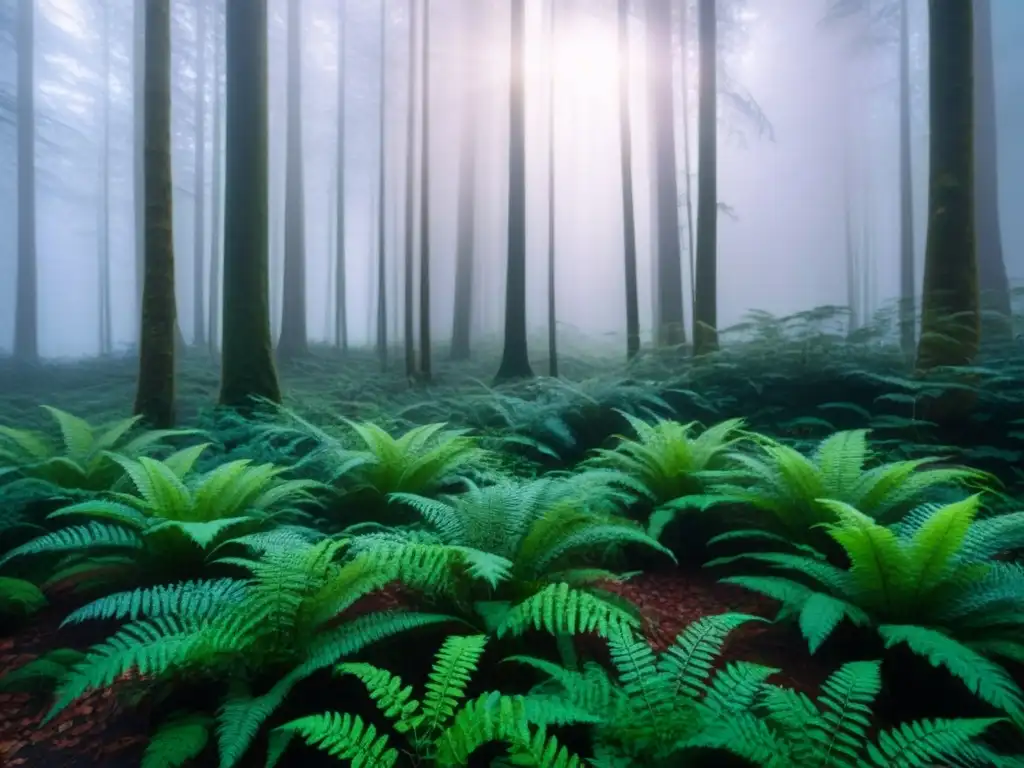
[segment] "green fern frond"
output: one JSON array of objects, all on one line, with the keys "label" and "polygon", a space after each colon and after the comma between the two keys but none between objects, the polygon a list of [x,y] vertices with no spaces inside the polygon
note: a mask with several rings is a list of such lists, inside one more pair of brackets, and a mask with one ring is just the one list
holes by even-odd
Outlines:
[{"label": "green fern frond", "polygon": [[547,586],[512,608],[495,631],[499,638],[508,634],[519,635],[531,629],[541,630],[553,634],[574,634],[593,632],[606,637],[618,626],[639,627],[640,623],[635,616],[590,593],[572,587],[564,583],[555,583]]},{"label": "green fern frond", "polygon": [[140,768],[180,768],[202,752],[209,741],[213,719],[207,715],[195,713],[178,713],[162,723],[150,740],[141,760]]}]

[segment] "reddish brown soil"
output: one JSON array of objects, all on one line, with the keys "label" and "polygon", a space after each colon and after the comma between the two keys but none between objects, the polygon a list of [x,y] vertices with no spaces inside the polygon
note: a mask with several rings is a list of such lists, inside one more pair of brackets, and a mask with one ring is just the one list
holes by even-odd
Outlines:
[{"label": "reddish brown soil", "polygon": [[[87,695],[43,727],[39,724],[50,704],[45,697],[0,693],[0,766],[24,766],[44,768],[126,767],[138,765],[148,737],[145,712],[125,705],[120,691],[135,684],[124,680],[113,688]],[[644,619],[644,630],[655,650],[663,650],[686,625],[704,615],[735,611],[771,618],[776,607],[769,601],[737,588],[718,584],[708,577],[670,573],[643,575],[629,581],[604,586],[638,605]],[[807,690],[814,689],[831,670],[807,656],[803,642],[790,630],[765,623],[750,623],[736,631],[727,646],[724,658],[748,660],[784,669],[776,680]],[[82,642],[57,629],[68,608],[53,608],[37,616],[31,626],[11,637],[0,639],[0,676],[51,649],[59,647],[85,647],[96,638]],[[360,601],[348,612],[350,616],[370,611],[407,606],[410,596],[400,589],[390,588]]]}]

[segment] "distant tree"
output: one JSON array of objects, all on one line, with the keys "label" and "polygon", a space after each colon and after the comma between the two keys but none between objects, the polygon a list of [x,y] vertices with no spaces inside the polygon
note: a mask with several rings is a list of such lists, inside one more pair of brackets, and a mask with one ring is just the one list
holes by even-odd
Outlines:
[{"label": "distant tree", "polygon": [[548,241],[547,278],[547,307],[549,376],[558,377],[557,324],[556,299],[557,295],[556,270],[556,240],[555,161],[555,128],[556,52],[555,0],[549,0],[549,40],[548,129],[549,135],[547,165],[548,205],[547,237]]},{"label": "distant tree", "polygon": [[478,26],[478,0],[462,0],[463,25],[461,44],[461,56],[466,65],[463,75],[460,79],[461,95],[461,135],[458,166],[457,232],[452,341],[450,352],[452,361],[464,361],[470,358],[472,314],[474,297],[473,286],[475,267],[474,253],[476,228],[475,215],[477,132],[477,112],[479,108],[475,85],[476,54],[479,44],[476,34]]},{"label": "distant tree", "polygon": [[194,175],[193,256],[193,344],[201,346],[206,344],[204,283],[206,276],[204,268],[205,225],[205,165],[206,143],[205,133],[206,91],[206,50],[205,7],[208,0],[195,0],[196,23],[195,27],[196,65]]},{"label": "distant tree", "polygon": [[346,71],[346,0],[339,0],[338,6],[337,81],[336,162],[336,187],[335,210],[336,231],[335,244],[335,281],[334,290],[335,306],[334,327],[336,345],[344,355],[348,349],[346,262],[345,254],[346,234],[346,217],[345,213],[346,193]]},{"label": "distant tree", "polygon": [[211,352],[215,352],[220,334],[222,254],[223,240],[222,222],[224,189],[223,184],[223,107],[221,70],[224,54],[222,31],[219,22],[220,17],[215,4],[210,7],[213,13],[214,49],[213,63],[212,178],[211,182],[212,190],[210,251],[209,262],[209,344]]},{"label": "distant tree", "polygon": [[382,371],[388,369],[388,303],[387,288],[386,231],[387,213],[386,209],[387,191],[386,177],[387,139],[386,121],[387,93],[387,22],[388,16],[385,4],[380,5],[380,17],[379,42],[381,51],[378,126],[379,135],[378,158],[378,197],[376,209],[377,241],[377,311],[376,315],[377,351]]},{"label": "distant tree", "polygon": [[717,69],[716,0],[700,0],[698,24],[700,71],[698,122],[698,201],[693,315],[694,319],[693,339],[695,355],[705,354],[717,350],[717,217],[718,211],[717,188]]},{"label": "distant tree", "polygon": [[97,206],[97,257],[99,294],[98,299],[98,335],[100,356],[111,354],[113,343],[111,287],[110,236],[110,79],[111,69],[110,65],[111,53],[110,17],[111,11],[108,4],[103,4],[101,12],[101,85],[99,99],[101,103],[98,170],[99,180],[99,198]]},{"label": "distant tree", "polygon": [[281,327],[278,348],[279,357],[285,360],[305,355],[308,351],[306,308],[306,273],[302,113],[302,0],[289,0],[287,28],[287,78],[286,117],[287,123],[285,201],[284,224],[285,230]]},{"label": "distant tree", "polygon": [[647,4],[647,36],[653,134],[654,168],[655,268],[655,342],[660,345],[675,345],[685,343],[686,337],[684,321],[681,252],[678,212],[678,188],[676,171],[675,125],[673,103],[673,76],[671,20],[672,3],[668,0],[653,0]]},{"label": "distant tree", "polygon": [[415,156],[415,113],[416,50],[417,8],[417,0],[409,0],[408,39],[408,59],[406,119],[405,212],[404,243],[404,275],[403,308],[405,368],[407,378],[412,379],[416,372],[416,364],[414,330],[414,292],[413,287],[415,218],[414,206]]},{"label": "distant tree", "polygon": [[145,18],[148,0],[142,0],[133,4],[132,62],[133,92],[133,193],[136,312],[141,314],[144,274],[145,248],[145,189],[144,166],[145,126],[144,122],[145,42],[146,22]]},{"label": "distant tree", "polygon": [[915,262],[913,185],[911,142],[911,105],[909,11],[908,0],[900,0],[899,67],[899,169],[900,225],[900,329],[901,348],[907,359],[912,358],[915,344],[916,319],[915,315],[916,273]]},{"label": "distant tree", "polygon": [[929,0],[930,155],[928,223],[922,310],[922,332],[918,347],[917,366],[920,371],[940,366],[970,365],[977,354],[980,334],[980,306],[977,253],[975,237],[973,123],[974,96],[973,4],[965,0]]},{"label": "distant tree", "polygon": [[147,250],[145,255],[139,352],[139,374],[134,413],[141,415],[146,423],[155,428],[166,428],[173,425],[175,418],[175,348],[176,310],[174,269],[171,142],[171,0],[148,0],[145,16],[144,139],[145,154],[144,175],[145,228],[144,241]]},{"label": "distant tree", "polygon": [[992,19],[991,0],[974,0],[975,19],[974,54],[975,77],[974,94],[975,210],[977,234],[977,253],[982,307],[987,313],[982,319],[983,338],[1004,341],[1013,337],[1012,313],[1009,283],[1003,250],[999,207],[997,129],[996,124],[996,96],[992,42]]},{"label": "distant tree", "polygon": [[526,315],[526,234],[525,109],[525,0],[511,0],[510,19],[510,102],[508,229],[507,246],[505,321],[503,354],[496,377],[497,381],[532,377],[533,373],[529,360]]},{"label": "distant tree", "polygon": [[17,39],[17,158],[18,238],[14,341],[13,351],[15,358],[24,363],[35,363],[39,356],[38,333],[38,273],[36,235],[36,177],[34,75],[35,42],[34,37],[35,0],[19,0]]},{"label": "distant tree", "polygon": [[420,213],[419,334],[420,358],[419,375],[424,382],[429,382],[432,376],[431,335],[430,267],[431,263],[430,234],[431,229],[430,208],[430,109],[431,102],[430,73],[430,0],[423,0],[423,30],[421,82],[422,136],[421,142]]},{"label": "distant tree", "polygon": [[220,401],[222,405],[245,408],[251,406],[254,396],[280,403],[281,395],[273,358],[270,330],[268,287],[268,179],[267,0],[226,0],[226,150],[223,288],[223,332]]},{"label": "distant tree", "polygon": [[640,351],[640,330],[637,285],[637,252],[635,210],[633,190],[632,153],[632,123],[630,113],[630,54],[628,21],[629,17],[629,0],[618,0],[617,19],[619,68],[618,75],[619,98],[620,158],[623,211],[624,255],[624,277],[627,341],[627,359],[633,359]]}]

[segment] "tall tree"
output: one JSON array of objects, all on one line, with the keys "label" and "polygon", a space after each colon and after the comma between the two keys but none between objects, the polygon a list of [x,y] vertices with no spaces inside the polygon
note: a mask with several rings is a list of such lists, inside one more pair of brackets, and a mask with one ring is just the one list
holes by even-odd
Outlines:
[{"label": "tall tree", "polygon": [[287,128],[284,226],[285,230],[281,324],[278,352],[280,359],[289,359],[307,354],[305,221],[302,122],[302,0],[288,0],[287,42],[288,46],[286,114]]},{"label": "tall tree", "polygon": [[280,403],[281,395],[273,358],[270,330],[268,287],[268,183],[267,0],[226,0],[226,164],[223,284],[223,329],[220,404],[246,408],[256,396]]},{"label": "tall tree", "polygon": [[101,12],[102,18],[101,45],[102,71],[100,131],[99,191],[97,245],[99,297],[99,350],[102,357],[112,352],[112,315],[110,281],[111,276],[109,224],[110,214],[110,169],[109,165],[110,143],[110,11],[108,4],[104,4]]},{"label": "tall tree", "polygon": [[1001,233],[998,186],[998,163],[995,84],[992,39],[991,0],[974,0],[975,16],[974,58],[975,74],[974,98],[975,206],[978,268],[982,306],[987,315],[982,320],[984,338],[1002,341],[1012,338],[1013,325],[1009,282],[1004,257]]},{"label": "tall tree", "polygon": [[929,215],[925,258],[921,337],[918,345],[917,368],[927,370],[937,366],[970,365],[977,354],[980,334],[980,304],[975,233],[973,124],[974,97],[973,72],[973,4],[967,1],[929,0],[929,72],[930,124]]},{"label": "tall tree", "polygon": [[204,310],[205,298],[204,282],[206,278],[203,258],[205,238],[204,222],[205,218],[205,165],[206,143],[205,135],[206,91],[206,32],[205,21],[207,0],[196,0],[195,10],[196,16],[195,38],[196,52],[195,132],[195,146],[193,252],[193,343],[197,346],[205,345],[206,334]]},{"label": "tall tree", "polygon": [[335,255],[335,282],[334,286],[335,308],[334,327],[336,344],[343,354],[347,353],[348,347],[346,268],[345,248],[346,218],[345,214],[346,190],[346,62],[346,0],[339,0],[338,13],[337,75],[336,178],[335,219],[336,224]]},{"label": "tall tree", "polygon": [[388,319],[386,241],[386,172],[387,142],[386,119],[387,95],[387,11],[385,5],[380,5],[380,38],[379,43],[381,52],[378,127],[379,135],[378,158],[378,200],[376,208],[377,242],[377,311],[376,315],[377,351],[382,370],[388,370]]},{"label": "tall tree", "polygon": [[414,207],[415,155],[415,79],[417,12],[417,0],[409,0],[407,107],[406,122],[405,210],[404,253],[404,289],[403,293],[404,345],[406,377],[412,379],[416,372],[413,284],[415,217]]},{"label": "tall tree", "polygon": [[547,237],[548,241],[547,266],[547,314],[548,336],[549,377],[558,377],[556,278],[555,217],[555,129],[556,51],[555,0],[549,0],[549,38],[548,131],[547,183],[548,205]]},{"label": "tall tree", "polygon": [[18,163],[17,182],[18,212],[18,244],[15,304],[14,355],[20,362],[35,363],[39,355],[38,332],[38,275],[36,233],[35,109],[34,100],[34,30],[35,0],[19,0],[17,43],[18,70],[17,81],[17,147]]},{"label": "tall tree", "polygon": [[144,55],[144,148],[145,253],[139,355],[139,375],[134,410],[149,426],[165,429],[173,425],[175,418],[175,346],[176,314],[173,233],[171,137],[171,0],[147,0]]},{"label": "tall tree", "polygon": [[908,359],[912,359],[915,343],[915,298],[916,288],[915,265],[912,158],[911,153],[911,116],[909,0],[900,0],[899,67],[899,184],[900,206],[900,331],[901,349]]},{"label": "tall tree", "polygon": [[618,73],[621,183],[623,204],[624,260],[624,276],[627,342],[627,359],[633,359],[640,351],[640,332],[637,284],[637,254],[632,162],[632,129],[630,111],[630,87],[629,0],[618,0],[618,53],[620,65]]},{"label": "tall tree", "polygon": [[209,343],[211,352],[215,352],[220,334],[221,281],[222,265],[222,219],[224,190],[222,181],[223,153],[222,86],[221,69],[224,53],[219,21],[220,15],[216,4],[210,5],[213,16],[214,46],[213,66],[212,179],[211,231],[209,265]]},{"label": "tall tree", "polygon": [[686,338],[684,321],[680,239],[678,215],[678,186],[677,182],[673,100],[673,63],[671,39],[671,0],[652,0],[648,5],[647,29],[652,100],[655,163],[652,175],[656,177],[654,207],[656,214],[656,317],[655,340],[660,345],[675,345],[685,343]]},{"label": "tall tree", "polygon": [[698,199],[693,317],[694,321],[693,335],[694,353],[698,355],[714,351],[718,348],[717,329],[717,68],[716,0],[700,0],[698,27],[700,70],[698,116]]},{"label": "tall tree", "polygon": [[533,377],[533,372],[529,362],[526,314],[526,241],[525,108],[525,0],[511,0],[510,18],[509,153],[509,179],[505,320],[503,354],[495,380],[500,381]]},{"label": "tall tree", "polygon": [[695,271],[694,204],[692,190],[693,180],[691,150],[691,138],[690,97],[689,37],[688,0],[683,0],[680,4],[680,41],[681,53],[680,82],[682,129],[682,159],[684,190],[684,207],[686,219],[686,247],[691,285],[691,306],[695,305],[695,294],[696,288]]},{"label": "tall tree", "polygon": [[420,188],[420,229],[419,324],[420,358],[419,374],[424,382],[429,382],[432,376],[431,339],[430,266],[431,262],[430,243],[430,92],[430,0],[423,0],[423,32],[421,80],[422,138],[420,161],[421,165]]},{"label": "tall tree", "polygon": [[145,17],[147,1],[135,3],[133,9],[133,118],[133,194],[135,267],[136,313],[141,312],[144,266],[144,220],[145,216],[144,193],[144,106],[143,102],[144,86],[144,75]]},{"label": "tall tree", "polygon": [[460,84],[461,88],[461,134],[458,173],[457,231],[452,341],[450,355],[453,361],[469,360],[470,352],[473,299],[475,228],[475,204],[477,129],[476,66],[478,0],[463,0],[462,58],[466,65]]}]

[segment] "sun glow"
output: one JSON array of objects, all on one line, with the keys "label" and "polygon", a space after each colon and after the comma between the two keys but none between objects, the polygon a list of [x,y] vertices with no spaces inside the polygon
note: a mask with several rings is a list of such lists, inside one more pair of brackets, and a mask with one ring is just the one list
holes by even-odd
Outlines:
[{"label": "sun glow", "polygon": [[525,74],[528,88],[543,87],[553,75],[557,89],[583,96],[603,95],[615,91],[618,74],[619,62],[613,24],[602,24],[590,17],[575,14],[562,20],[556,18],[554,40],[551,39],[549,21],[545,13],[544,17],[528,27],[525,56]]}]

